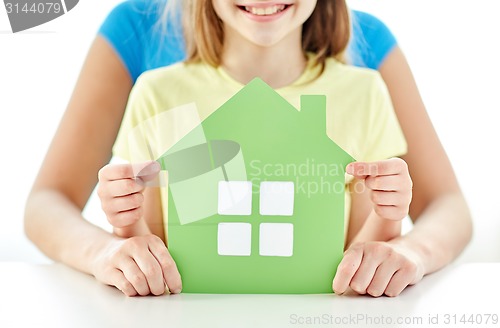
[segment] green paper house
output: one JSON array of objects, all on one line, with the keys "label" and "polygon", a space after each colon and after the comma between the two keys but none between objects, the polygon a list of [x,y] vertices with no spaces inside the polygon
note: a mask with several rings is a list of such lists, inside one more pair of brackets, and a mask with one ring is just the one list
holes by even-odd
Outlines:
[{"label": "green paper house", "polygon": [[333,277],[343,254],[344,240],[344,212],[345,166],[355,160],[326,135],[326,97],[321,95],[305,95],[301,97],[301,109],[296,109],[261,79],[254,79],[158,159],[164,170],[168,171],[168,246],[182,276],[183,292],[202,293],[331,293]]}]

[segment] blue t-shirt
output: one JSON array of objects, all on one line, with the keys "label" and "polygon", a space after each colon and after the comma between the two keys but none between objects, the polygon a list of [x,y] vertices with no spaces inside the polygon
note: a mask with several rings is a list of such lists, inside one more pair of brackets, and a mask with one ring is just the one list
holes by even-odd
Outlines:
[{"label": "blue t-shirt", "polygon": [[[110,12],[98,31],[113,47],[123,62],[134,82],[144,71],[172,64],[185,58],[184,44],[182,34],[177,24],[167,20],[165,24],[160,24],[161,18],[165,4],[165,0],[129,0],[119,4]],[[352,10],[353,35],[349,47],[349,57],[352,64],[358,66],[377,69],[386,57],[397,43],[394,36],[384,23],[372,15],[360,11]]]}]

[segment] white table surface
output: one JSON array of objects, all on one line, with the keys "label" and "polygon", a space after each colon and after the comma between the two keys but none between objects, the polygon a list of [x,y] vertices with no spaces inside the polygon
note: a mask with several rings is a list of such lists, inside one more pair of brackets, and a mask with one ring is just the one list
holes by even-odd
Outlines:
[{"label": "white table surface", "polygon": [[[169,327],[500,327],[500,322],[493,324],[493,314],[500,317],[500,263],[470,263],[450,266],[425,278],[419,284],[408,288],[397,298],[359,296],[355,295],[339,296],[333,294],[315,295],[236,295],[186,294],[128,298],[116,289],[97,282],[94,278],[59,264],[41,265],[0,262],[0,327],[132,327],[136,328]],[[463,315],[468,320],[474,315],[475,324],[459,322]]]}]

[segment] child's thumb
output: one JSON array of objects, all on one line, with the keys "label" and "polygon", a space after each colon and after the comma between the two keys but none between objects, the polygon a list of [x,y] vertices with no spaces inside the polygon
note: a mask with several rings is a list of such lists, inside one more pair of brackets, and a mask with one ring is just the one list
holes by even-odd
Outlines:
[{"label": "child's thumb", "polygon": [[140,170],[136,176],[142,180],[145,181],[149,181],[153,179],[157,176],[161,169],[160,165],[158,162],[154,161],[150,161],[144,163],[145,166]]}]

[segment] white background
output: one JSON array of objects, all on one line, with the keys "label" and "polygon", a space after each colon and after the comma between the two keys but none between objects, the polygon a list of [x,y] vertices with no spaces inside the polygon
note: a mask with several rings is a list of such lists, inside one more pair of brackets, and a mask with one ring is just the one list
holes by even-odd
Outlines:
[{"label": "white background", "polygon": [[[497,16],[500,8],[499,0],[477,0],[472,2],[463,0],[350,0],[351,7],[370,12],[381,18],[391,28],[408,58],[432,120],[453,164],[460,183],[469,202],[475,221],[474,240],[458,261],[500,261],[500,213],[498,209],[500,176],[498,172],[500,131],[498,113],[500,109],[500,49],[498,38],[500,23]],[[25,201],[34,178],[68,101],[88,48],[105,16],[120,1],[112,0],[90,1],[82,0],[72,11],[58,19],[24,33],[12,34],[4,8],[0,5],[0,162],[2,188],[0,188],[0,261],[25,261],[41,263],[49,261],[24,237],[22,222]],[[85,215],[91,221],[106,227],[105,221],[94,196],[88,206]]]}]

